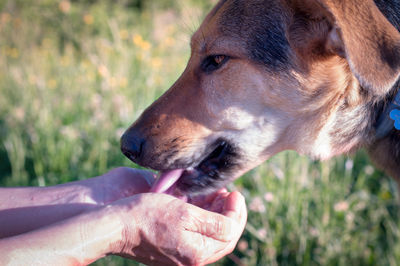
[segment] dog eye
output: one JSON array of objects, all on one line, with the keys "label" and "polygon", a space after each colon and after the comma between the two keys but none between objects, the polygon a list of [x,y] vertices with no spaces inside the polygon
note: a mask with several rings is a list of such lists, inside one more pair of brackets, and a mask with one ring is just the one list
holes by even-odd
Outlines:
[{"label": "dog eye", "polygon": [[210,72],[214,71],[218,69],[223,65],[230,59],[228,56],[222,55],[213,55],[206,58],[205,58],[201,65],[202,70],[205,72]]}]

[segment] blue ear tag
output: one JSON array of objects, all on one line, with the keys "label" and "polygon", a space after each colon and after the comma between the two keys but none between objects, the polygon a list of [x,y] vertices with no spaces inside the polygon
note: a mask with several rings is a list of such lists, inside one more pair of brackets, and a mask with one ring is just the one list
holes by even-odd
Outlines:
[{"label": "blue ear tag", "polygon": [[395,109],[390,112],[390,118],[395,121],[394,127],[398,130],[400,130],[400,111],[399,109]]}]

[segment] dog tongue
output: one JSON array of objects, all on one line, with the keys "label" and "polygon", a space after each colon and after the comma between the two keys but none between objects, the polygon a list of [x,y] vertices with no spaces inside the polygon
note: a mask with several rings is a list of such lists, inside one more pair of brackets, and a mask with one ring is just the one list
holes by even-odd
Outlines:
[{"label": "dog tongue", "polygon": [[163,193],[168,192],[169,189],[175,184],[182,174],[184,170],[185,169],[177,169],[169,171],[163,172],[162,172],[160,176],[153,185],[150,191],[151,192],[159,193]]}]

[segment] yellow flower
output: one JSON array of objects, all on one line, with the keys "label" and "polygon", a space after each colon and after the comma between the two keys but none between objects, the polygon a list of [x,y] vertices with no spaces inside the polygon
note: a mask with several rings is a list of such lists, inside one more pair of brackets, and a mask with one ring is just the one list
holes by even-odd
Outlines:
[{"label": "yellow flower", "polygon": [[67,56],[62,56],[60,60],[61,67],[62,66],[69,66],[70,64],[70,58]]},{"label": "yellow flower", "polygon": [[92,25],[94,21],[94,20],[93,16],[89,14],[85,14],[83,18],[85,24],[90,25]]},{"label": "yellow flower", "polygon": [[99,66],[98,67],[98,73],[103,77],[107,77],[109,73],[109,72],[106,66],[105,65],[101,65]]},{"label": "yellow flower", "polygon": [[143,39],[141,35],[137,34],[135,34],[132,38],[133,43],[138,46],[143,42]]},{"label": "yellow flower", "polygon": [[57,81],[55,79],[51,79],[47,81],[47,86],[51,89],[55,89],[57,86]]},{"label": "yellow flower", "polygon": [[4,24],[8,23],[11,19],[11,15],[8,13],[1,13],[0,20],[2,24]]},{"label": "yellow flower", "polygon": [[30,76],[29,74],[28,80],[29,84],[34,85],[35,85],[37,81],[37,77],[36,76],[31,74]]},{"label": "yellow flower", "polygon": [[156,57],[157,58],[152,58],[151,63],[152,68],[157,69],[159,69],[162,65],[162,60],[160,58]]},{"label": "yellow flower", "polygon": [[6,53],[9,57],[14,58],[18,58],[19,56],[19,52],[17,48],[8,48],[6,51]]},{"label": "yellow flower", "polygon": [[91,66],[91,62],[89,60],[85,59],[84,58],[82,62],[81,60],[81,67],[85,68],[83,69],[87,69]]},{"label": "yellow flower", "polygon": [[109,81],[109,85],[112,87],[116,87],[118,84],[118,82],[116,78],[114,77],[110,77]]},{"label": "yellow flower", "polygon": [[59,9],[64,13],[68,13],[70,11],[71,5],[70,1],[66,0],[62,0],[59,4]]},{"label": "yellow flower", "polygon": [[126,29],[122,29],[121,31],[120,29],[119,35],[122,40],[127,40],[129,37],[129,33]]},{"label": "yellow flower", "polygon": [[174,45],[175,44],[175,40],[171,37],[167,37],[164,42],[163,42],[166,47],[170,47]]},{"label": "yellow flower", "polygon": [[151,46],[151,44],[149,42],[145,41],[144,41],[141,46],[142,49],[146,51],[150,50]]},{"label": "yellow flower", "polygon": [[132,39],[133,43],[138,47],[145,51],[147,51],[151,48],[151,44],[147,41],[145,41],[141,35],[137,34],[135,34]]},{"label": "yellow flower", "polygon": [[126,88],[128,84],[128,79],[125,77],[121,77],[123,78],[120,78],[119,82],[119,86],[122,88]]}]

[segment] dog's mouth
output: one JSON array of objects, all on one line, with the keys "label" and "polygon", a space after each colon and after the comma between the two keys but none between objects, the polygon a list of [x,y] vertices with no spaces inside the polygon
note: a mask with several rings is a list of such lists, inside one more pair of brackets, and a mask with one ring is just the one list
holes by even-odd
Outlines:
[{"label": "dog's mouth", "polygon": [[235,163],[235,159],[237,156],[234,148],[226,141],[222,140],[218,140],[211,153],[196,166],[184,168],[166,170],[160,172],[160,176],[156,181],[151,190],[152,192],[172,194],[178,196],[194,195],[199,194],[208,193],[223,187],[230,180],[229,175]]}]

